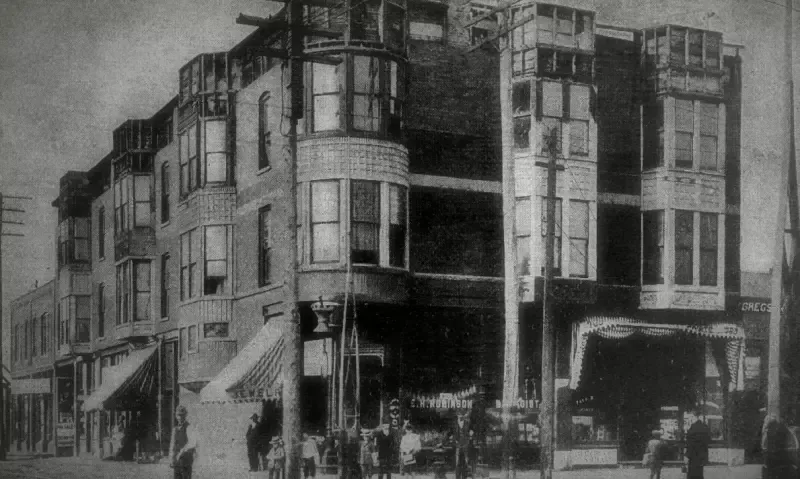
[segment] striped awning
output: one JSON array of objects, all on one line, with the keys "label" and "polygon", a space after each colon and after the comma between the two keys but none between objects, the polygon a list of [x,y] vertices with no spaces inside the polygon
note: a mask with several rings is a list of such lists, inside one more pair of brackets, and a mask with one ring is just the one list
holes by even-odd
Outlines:
[{"label": "striped awning", "polygon": [[103,384],[89,396],[84,403],[83,410],[87,412],[102,409],[132,409],[155,395],[157,367],[157,357],[155,353],[159,345],[150,345],[140,349],[132,350],[127,357],[119,365],[103,369]]},{"label": "striped awning", "polygon": [[260,400],[265,397],[276,395],[280,393],[282,385],[281,375],[285,340],[283,332],[282,321],[268,321],[255,336],[223,369],[218,375],[200,391],[200,400],[204,403],[217,403],[253,400]]}]

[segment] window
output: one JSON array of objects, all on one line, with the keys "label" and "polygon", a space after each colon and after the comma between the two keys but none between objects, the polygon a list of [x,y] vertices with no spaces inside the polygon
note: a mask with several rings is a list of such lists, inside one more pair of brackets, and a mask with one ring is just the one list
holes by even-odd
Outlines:
[{"label": "window", "polygon": [[193,325],[188,327],[187,340],[187,349],[190,353],[197,349],[197,326]]},{"label": "window", "polygon": [[105,335],[105,286],[103,283],[99,283],[97,287],[97,337],[102,339]]},{"label": "window", "polygon": [[704,102],[698,102],[699,110],[700,146],[700,168],[704,170],[716,171],[718,167],[718,105]]},{"label": "window", "polygon": [[689,30],[688,36],[689,46],[689,66],[702,67],[703,65],[703,31]]},{"label": "window", "polygon": [[720,54],[722,39],[721,35],[710,32],[705,32],[705,43],[706,47],[705,58],[705,67],[712,69],[719,69],[720,65]]},{"label": "window", "polygon": [[227,276],[228,276],[227,267],[227,226],[209,226],[205,228],[205,268],[204,295],[216,295],[225,293]]},{"label": "window", "polygon": [[73,296],[75,304],[75,341],[79,343],[85,343],[91,340],[91,296]]},{"label": "window", "polygon": [[101,206],[98,210],[97,217],[97,226],[98,248],[98,258],[103,259],[105,255],[105,208]]},{"label": "window", "polygon": [[89,261],[90,257],[90,237],[89,218],[74,218],[74,259],[77,261]]},{"label": "window", "polygon": [[229,327],[228,323],[205,323],[203,326],[203,338],[224,338],[228,337],[229,333]]},{"label": "window", "polygon": [[[554,254],[553,261],[554,275],[561,276],[561,262],[562,240],[562,198],[555,198],[555,223]],[[547,235],[547,198],[542,196],[541,209],[541,225],[542,245],[546,245]],[[544,267],[542,267],[542,273],[544,273]],[[547,260],[544,258],[543,263]]]},{"label": "window", "polygon": [[444,38],[446,17],[445,11],[435,8],[427,8],[422,5],[415,5],[413,4],[409,6],[409,37],[413,39],[427,41],[440,41]]},{"label": "window", "polygon": [[58,232],[59,248],[58,252],[59,260],[59,264],[63,265],[78,262],[88,262],[90,259],[90,245],[89,218],[77,217],[69,217],[59,223],[59,234]]},{"label": "window", "polygon": [[[265,206],[259,209],[258,225],[259,237],[259,248],[258,252],[259,262],[259,286],[266,286],[270,281],[271,263],[270,265],[271,255],[270,230],[270,206]],[[298,233],[298,242],[301,236]],[[303,211],[299,209],[297,211]]]},{"label": "window", "polygon": [[161,171],[161,223],[167,223],[170,219],[170,183],[169,164],[165,162],[162,164]]},{"label": "window", "polygon": [[179,337],[179,355],[181,359],[185,358],[186,354],[187,343],[187,339],[186,328],[180,328]]},{"label": "window", "polygon": [[700,285],[705,286],[717,286],[718,244],[718,215],[713,213],[700,213]]},{"label": "window", "polygon": [[406,250],[406,236],[407,230],[406,226],[407,220],[407,188],[397,185],[389,185],[389,262],[390,266],[401,267],[406,267],[406,262],[405,258]]},{"label": "window", "polygon": [[694,114],[693,105],[691,100],[676,99],[675,102],[675,166],[681,168],[693,168],[693,145],[694,123]]},{"label": "window", "polygon": [[125,262],[117,266],[116,289],[116,307],[117,311],[116,318],[116,325],[127,324],[130,320],[129,312],[130,308],[130,262]]},{"label": "window", "polygon": [[380,131],[381,110],[379,98],[381,91],[379,84],[380,78],[378,74],[379,70],[380,60],[375,57],[357,55],[353,57],[354,67],[353,79],[354,83],[352,119],[354,129],[364,131]]},{"label": "window", "polygon": [[31,321],[31,345],[30,349],[31,351],[31,357],[36,357],[39,353],[37,352],[38,340],[37,335],[39,332],[38,322],[38,318],[34,317]]},{"label": "window", "polygon": [[554,42],[553,38],[554,26],[554,7],[547,5],[538,5],[537,27],[539,40],[540,43],[549,44],[553,44]]},{"label": "window", "polygon": [[541,124],[542,132],[542,145],[541,149],[542,153],[550,154],[550,146],[553,142],[557,153],[561,152],[562,125],[563,107],[563,92],[561,83],[546,81],[542,83],[542,114],[543,116]]},{"label": "window", "polygon": [[512,106],[514,117],[514,148],[521,150],[527,150],[530,146],[531,112],[531,82],[529,80],[514,83],[512,93]]},{"label": "window", "polygon": [[380,183],[368,181],[351,181],[351,200],[352,204],[351,215],[351,259],[353,263],[372,264],[378,264],[380,255],[379,239],[380,235]]},{"label": "window", "polygon": [[590,100],[589,87],[584,85],[577,85],[573,84],[569,86],[570,90],[570,103],[569,107],[570,117],[570,136],[569,140],[570,148],[570,153],[574,155],[588,155],[589,151],[589,129],[590,107]]},{"label": "window", "polygon": [[663,266],[664,250],[664,234],[665,230],[664,215],[664,211],[646,211],[642,213],[643,225],[643,269],[642,276],[644,284],[663,284],[664,280],[664,270]]},{"label": "window", "polygon": [[311,263],[339,261],[339,181],[318,181],[311,183]]},{"label": "window", "polygon": [[181,268],[180,272],[181,278],[181,290],[180,294],[181,300],[185,300],[197,296],[199,287],[197,263],[197,257],[200,252],[198,229],[195,229],[181,235]]},{"label": "window", "polygon": [[577,277],[588,277],[589,235],[589,202],[584,201],[570,200],[570,276]]},{"label": "window", "polygon": [[135,298],[135,309],[133,317],[135,321],[149,321],[151,318],[151,265],[150,261],[134,261],[134,277],[133,284],[135,288],[134,294]]},{"label": "window", "polygon": [[694,226],[694,215],[693,211],[677,210],[675,212],[675,283],[679,285],[688,285],[693,283],[693,248]]},{"label": "window", "polygon": [[512,45],[513,51],[512,56],[513,72],[516,74],[535,72],[537,61],[536,40],[533,16],[534,10],[534,6],[524,6],[526,7],[512,9],[512,17],[511,22],[515,24],[529,18],[530,20],[516,28],[512,32]]},{"label": "window", "polygon": [[198,187],[198,177],[199,173],[198,168],[197,141],[197,124],[193,124],[179,135],[180,153],[179,151],[180,165],[180,169],[179,173],[180,179],[180,195],[183,197]]},{"label": "window", "polygon": [[40,354],[43,356],[48,353],[49,343],[49,333],[50,329],[49,325],[50,321],[50,317],[49,313],[43,313],[40,318]]},{"label": "window", "polygon": [[127,187],[127,176],[114,181],[114,197],[115,219],[114,227],[115,229],[115,235],[128,230],[128,213],[129,193]]},{"label": "window", "polygon": [[205,177],[206,183],[226,183],[228,170],[227,165],[227,145],[226,122],[223,120],[204,121],[205,131]]},{"label": "window", "polygon": [[259,99],[258,106],[258,145],[259,149],[258,154],[258,170],[268,167],[270,163],[269,161],[271,145],[271,134],[269,126],[268,117],[269,110],[268,103],[270,96],[270,92],[264,92]]},{"label": "window", "polygon": [[558,8],[556,18],[556,43],[563,46],[572,47],[574,43],[573,36],[573,15],[574,11],[570,9]]},{"label": "window", "polygon": [[169,316],[169,300],[171,279],[170,274],[170,253],[164,253],[161,257],[160,280],[161,291],[160,292],[160,318],[166,318]]},{"label": "window", "polygon": [[396,5],[391,2],[384,3],[385,15],[384,43],[391,48],[402,48],[405,40],[405,9],[400,5]]},{"label": "window", "polygon": [[679,65],[685,65],[686,61],[685,49],[686,45],[686,29],[671,27],[670,52],[670,62]]},{"label": "window", "polygon": [[531,230],[531,202],[530,197],[522,197],[516,199],[516,254],[518,271],[518,275],[530,275],[530,252]]},{"label": "window", "polygon": [[28,357],[28,343],[30,324],[28,321],[25,321],[23,326],[22,359],[27,361]]},{"label": "window", "polygon": [[313,115],[313,131],[317,132],[321,131],[334,130],[339,129],[340,88],[339,69],[339,65],[330,65],[319,63],[313,63],[312,68],[313,83],[312,90],[314,114]]},{"label": "window", "polygon": [[135,175],[132,177],[134,184],[134,227],[145,227],[150,226],[151,201],[152,179],[151,175]]},{"label": "window", "polygon": [[59,302],[58,319],[59,323],[58,338],[58,345],[60,346],[68,343],[69,333],[69,317],[68,298],[62,298]]},{"label": "window", "polygon": [[351,12],[351,40],[357,40],[380,41],[381,5],[381,0],[364,0],[353,5]]}]

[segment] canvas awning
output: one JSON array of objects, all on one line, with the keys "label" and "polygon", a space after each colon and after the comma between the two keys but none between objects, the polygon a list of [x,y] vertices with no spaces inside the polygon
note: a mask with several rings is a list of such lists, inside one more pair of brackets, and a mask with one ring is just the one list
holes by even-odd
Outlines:
[{"label": "canvas awning", "polygon": [[268,321],[255,336],[223,369],[220,373],[200,391],[200,400],[204,403],[218,403],[242,400],[251,400],[278,394],[282,385],[281,375],[285,340],[283,332],[282,321]]},{"label": "canvas awning", "polygon": [[701,325],[686,325],[662,323],[651,323],[629,317],[591,316],[573,325],[573,332],[571,358],[571,370],[570,389],[576,389],[581,379],[584,359],[589,338],[593,335],[608,339],[623,339],[637,334],[649,337],[665,337],[682,334],[707,339],[725,340],[725,356],[731,380],[740,391],[743,387],[744,331],[742,327],[734,324],[721,322]]},{"label": "canvas awning", "polygon": [[100,409],[122,409],[135,406],[145,400],[154,396],[157,370],[157,357],[155,353],[159,345],[152,345],[139,349],[133,350],[120,364],[103,370],[103,384],[89,396],[84,403],[83,410],[89,412]]}]

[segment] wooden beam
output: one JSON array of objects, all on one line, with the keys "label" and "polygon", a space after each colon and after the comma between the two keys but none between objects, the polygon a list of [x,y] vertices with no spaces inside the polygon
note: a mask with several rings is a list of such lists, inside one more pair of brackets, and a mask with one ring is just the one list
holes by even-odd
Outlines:
[{"label": "wooden beam", "polygon": [[507,29],[502,29],[495,34],[491,36],[481,43],[473,46],[466,51],[470,53],[480,48],[484,45],[493,41],[507,34],[511,31],[531,21],[535,18],[535,15],[530,15],[506,28]]},{"label": "wooden beam", "polygon": [[488,19],[495,14],[504,10],[520,2],[522,0],[506,0],[490,10],[486,13],[478,17],[472,19],[461,27],[466,28],[485,20]]}]

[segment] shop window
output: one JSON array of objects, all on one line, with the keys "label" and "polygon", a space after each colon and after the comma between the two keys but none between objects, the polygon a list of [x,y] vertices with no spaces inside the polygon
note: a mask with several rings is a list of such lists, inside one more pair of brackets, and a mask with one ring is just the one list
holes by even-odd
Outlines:
[{"label": "shop window", "polygon": [[170,185],[169,164],[165,162],[162,164],[161,171],[161,223],[167,223],[170,219]]},{"label": "shop window", "polygon": [[718,169],[718,105],[705,102],[698,102],[699,109],[698,110],[700,133],[700,169],[715,171]]},{"label": "shop window", "polygon": [[339,261],[339,181],[318,181],[311,183],[311,263],[332,262]]},{"label": "shop window", "polygon": [[102,339],[105,335],[105,310],[106,306],[105,297],[105,285],[102,283],[98,283],[96,291],[97,297],[96,301],[97,307],[97,337]]},{"label": "shop window", "polygon": [[590,107],[590,100],[589,87],[584,85],[573,85],[569,85],[570,91],[569,99],[570,99],[569,111],[570,121],[570,154],[579,155],[588,155],[589,151],[589,129]]},{"label": "shop window", "polygon": [[[259,261],[259,281],[258,283],[260,287],[266,286],[270,283],[271,263],[270,221],[270,206],[265,206],[259,209],[258,225],[259,239],[258,237],[259,245],[258,253]],[[301,239],[298,234],[298,241]]]},{"label": "shop window", "polygon": [[97,217],[97,225],[98,257],[102,260],[105,256],[105,208],[101,206],[98,210]]},{"label": "shop window", "polygon": [[378,265],[380,257],[380,249],[379,245],[381,216],[380,211],[380,183],[368,181],[351,181],[351,201],[352,205],[351,214],[351,259],[353,263]]},{"label": "shop window", "polygon": [[134,321],[149,321],[151,318],[151,265],[150,261],[134,261],[133,279],[135,304],[134,302]]},{"label": "shop window", "polygon": [[353,56],[354,69],[353,78],[354,82],[352,120],[354,129],[364,131],[380,131],[381,107],[379,99],[381,89],[379,84],[380,78],[378,74],[380,61],[377,57],[361,56]]},{"label": "shop window", "polygon": [[116,280],[116,310],[117,308],[116,321],[117,325],[128,323],[130,320],[129,312],[130,308],[130,272],[130,268],[131,262],[125,262],[117,266],[116,271],[117,275]]},{"label": "shop window", "polygon": [[516,149],[523,150],[529,149],[530,145],[531,111],[531,82],[527,80],[514,83],[512,91],[512,107],[514,115],[514,145]]},{"label": "shop window", "polygon": [[352,40],[380,41],[380,28],[381,0],[365,0],[355,4],[352,8],[350,17],[351,19],[351,27],[350,32]]},{"label": "shop window", "polygon": [[228,274],[228,266],[227,255],[228,251],[227,230],[227,226],[210,226],[205,228],[205,268],[204,291],[204,295],[217,295],[225,293]]},{"label": "shop window", "polygon": [[407,188],[397,185],[389,185],[389,262],[390,266],[399,267],[405,267],[407,225]]},{"label": "shop window", "polygon": [[682,285],[689,285],[693,283],[693,249],[694,227],[694,213],[691,211],[679,210],[675,210],[675,284]]},{"label": "shop window", "polygon": [[413,4],[409,6],[409,36],[411,39],[427,41],[440,41],[445,37],[446,15],[446,10],[433,7],[426,7],[422,5]]},{"label": "shop window", "polygon": [[[553,267],[555,276],[561,276],[562,237],[562,198],[555,198],[555,229]],[[542,245],[546,245],[547,237],[547,198],[542,196],[541,203],[541,227]],[[544,266],[541,271],[544,275]],[[543,246],[542,251],[545,251]],[[542,260],[543,263],[547,260]]]},{"label": "shop window", "polygon": [[531,231],[531,201],[530,197],[521,197],[516,199],[516,249],[517,269],[518,275],[530,275],[530,253]]},{"label": "shop window", "polygon": [[268,102],[270,99],[270,92],[264,92],[259,99],[258,106],[258,145],[259,149],[258,154],[258,169],[260,170],[268,167],[270,163],[271,141],[271,132],[269,126],[268,116],[269,112]]},{"label": "shop window", "polygon": [[694,113],[692,100],[675,99],[675,166],[681,168],[693,168]]},{"label": "shop window", "polygon": [[167,318],[169,314],[169,303],[171,279],[170,268],[170,253],[165,253],[161,255],[160,274],[160,318]]},{"label": "shop window", "polygon": [[718,258],[718,215],[714,213],[700,213],[700,286],[717,286]]},{"label": "shop window", "polygon": [[664,242],[665,234],[664,211],[657,210],[655,211],[646,211],[642,213],[643,243],[643,264],[642,279],[644,284],[664,284]]},{"label": "shop window", "polygon": [[75,341],[79,343],[85,343],[90,341],[91,337],[91,296],[74,296],[75,308]]},{"label": "shop window", "polygon": [[194,229],[182,235],[181,236],[181,261],[180,265],[181,287],[180,296],[182,301],[197,296],[199,292],[199,271],[197,267],[197,263],[200,252],[199,236],[198,229]]},{"label": "shop window", "polygon": [[330,65],[319,63],[314,63],[312,68],[313,122],[313,130],[314,132],[340,129],[340,124],[339,112],[340,106],[340,78],[339,65]]},{"label": "shop window", "polygon": [[187,352],[193,352],[197,350],[197,325],[192,325],[188,327],[187,334]]},{"label": "shop window", "polygon": [[203,326],[204,329],[203,334],[203,338],[227,338],[229,334],[229,327],[228,323],[221,323],[205,323]]},{"label": "shop window", "polygon": [[570,276],[583,278],[588,277],[589,237],[589,202],[584,201],[570,200],[570,222],[569,226],[570,230]]}]

